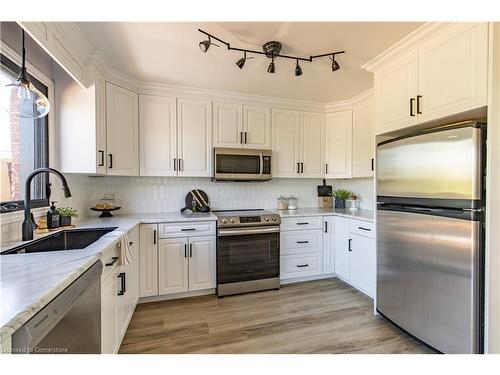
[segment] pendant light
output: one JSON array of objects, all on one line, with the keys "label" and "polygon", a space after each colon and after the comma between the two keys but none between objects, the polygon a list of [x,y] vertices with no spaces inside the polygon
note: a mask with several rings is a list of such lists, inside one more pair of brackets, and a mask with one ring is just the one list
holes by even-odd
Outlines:
[{"label": "pendant light", "polygon": [[25,60],[25,33],[22,29],[22,64],[20,73],[16,81],[3,87],[6,92],[6,96],[11,99],[5,101],[9,107],[6,110],[12,114],[22,118],[40,118],[46,116],[50,109],[50,103],[46,96],[40,91],[29,81],[29,77],[26,71]]}]

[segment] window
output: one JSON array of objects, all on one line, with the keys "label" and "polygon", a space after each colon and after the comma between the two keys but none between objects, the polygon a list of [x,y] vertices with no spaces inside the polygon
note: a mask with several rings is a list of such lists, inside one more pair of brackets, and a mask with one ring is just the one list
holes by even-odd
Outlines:
[{"label": "window", "polygon": [[[24,183],[28,175],[36,168],[48,166],[48,115],[40,119],[29,119],[19,118],[0,108],[0,176],[1,184],[0,189],[1,213],[23,210],[24,190]],[[48,174],[44,173],[35,177],[32,182],[32,207],[48,206]],[[0,83],[1,87],[17,79],[20,69],[17,65],[3,55],[0,55]],[[29,74],[30,81],[44,94],[48,96],[48,88]],[[9,103],[11,99],[1,96],[2,104]]]}]

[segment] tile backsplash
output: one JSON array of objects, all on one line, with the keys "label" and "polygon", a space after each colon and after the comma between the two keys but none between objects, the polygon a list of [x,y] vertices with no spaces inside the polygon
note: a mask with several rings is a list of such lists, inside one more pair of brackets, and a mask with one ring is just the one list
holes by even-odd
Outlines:
[{"label": "tile backsplash", "polygon": [[[203,190],[209,195],[211,209],[241,209],[261,208],[276,209],[278,197],[292,195],[298,198],[298,207],[318,207],[317,186],[322,184],[322,179],[275,179],[265,182],[214,182],[209,178],[151,177],[126,177],[106,176],[100,177],[66,174],[68,183],[72,192],[72,197],[64,199],[58,179],[53,180],[53,195],[50,199],[58,201],[58,206],[72,206],[80,212],[80,219],[99,214],[88,210],[97,200],[102,198],[106,195],[113,195],[122,208],[118,213],[147,213],[179,211],[184,206],[184,198],[187,192],[195,188]],[[374,209],[374,199],[373,178],[360,178],[356,179],[327,180],[327,185],[332,185],[334,189],[343,188],[350,190],[357,194],[361,200],[361,208],[368,209]],[[20,240],[22,216],[19,212],[16,219],[4,217],[5,213],[0,217],[2,230],[2,243]],[[45,214],[46,210],[39,210],[36,217]]]}]

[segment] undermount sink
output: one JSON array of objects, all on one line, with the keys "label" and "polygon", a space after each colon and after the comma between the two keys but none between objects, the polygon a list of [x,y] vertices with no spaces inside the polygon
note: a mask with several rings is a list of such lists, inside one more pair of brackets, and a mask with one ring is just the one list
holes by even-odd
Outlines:
[{"label": "undermount sink", "polygon": [[103,228],[96,228],[74,229],[59,231],[53,234],[31,242],[30,243],[21,245],[5,251],[1,255],[45,252],[60,251],[84,249],[99,239],[104,235],[116,229],[118,227],[105,227]]}]

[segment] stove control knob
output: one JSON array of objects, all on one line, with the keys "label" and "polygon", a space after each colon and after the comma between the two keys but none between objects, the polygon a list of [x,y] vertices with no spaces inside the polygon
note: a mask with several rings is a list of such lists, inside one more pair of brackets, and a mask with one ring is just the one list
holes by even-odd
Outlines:
[{"label": "stove control knob", "polygon": [[264,219],[267,223],[269,221],[269,217],[264,217]]},{"label": "stove control knob", "polygon": [[231,217],[229,221],[231,222],[229,223],[234,223],[234,219],[232,218]]},{"label": "stove control knob", "polygon": [[227,223],[227,219],[225,217],[221,219],[222,224],[226,224]]},{"label": "stove control knob", "polygon": [[276,221],[277,219],[274,215],[272,218],[272,221]]}]

